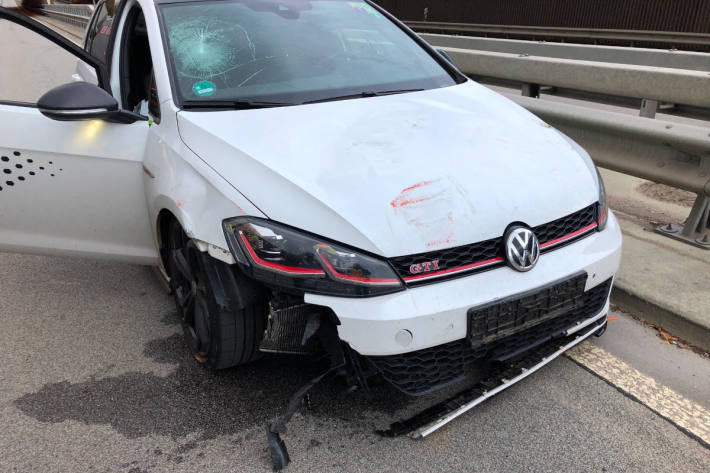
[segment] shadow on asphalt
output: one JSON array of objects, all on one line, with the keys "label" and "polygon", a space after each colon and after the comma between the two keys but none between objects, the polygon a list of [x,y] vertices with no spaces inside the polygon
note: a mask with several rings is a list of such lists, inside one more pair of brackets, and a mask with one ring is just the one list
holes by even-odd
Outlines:
[{"label": "shadow on asphalt", "polygon": [[[221,435],[230,435],[258,425],[263,425],[285,407],[288,397],[320,369],[318,364],[306,358],[293,356],[268,356],[248,365],[214,373],[197,364],[191,357],[180,333],[169,337],[150,341],[145,346],[144,355],[159,363],[177,364],[177,368],[165,378],[151,373],[135,372],[76,383],[65,381],[46,385],[39,391],[25,395],[15,401],[15,405],[24,413],[42,422],[55,423],[72,420],[90,424],[107,424],[128,438],[162,435],[177,438],[192,434],[201,440],[213,439]],[[338,379],[326,379],[312,391],[313,409],[303,412],[305,416],[336,418],[357,424],[359,428],[371,431],[392,421],[395,413],[412,402],[409,398],[385,384],[372,388],[369,392],[357,391],[348,395],[341,394],[344,386]],[[176,320],[165,318],[162,322],[173,324]],[[369,411],[370,416],[363,416],[363,411]]]}]

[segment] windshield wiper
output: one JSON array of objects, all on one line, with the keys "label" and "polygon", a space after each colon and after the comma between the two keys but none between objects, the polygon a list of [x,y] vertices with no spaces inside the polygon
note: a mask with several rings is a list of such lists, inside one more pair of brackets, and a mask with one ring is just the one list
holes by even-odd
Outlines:
[{"label": "windshield wiper", "polygon": [[305,104],[318,103],[323,102],[343,100],[358,98],[363,98],[399,94],[403,93],[423,91],[424,89],[418,88],[420,89],[402,89],[382,91],[365,91],[353,94],[350,94],[339,96],[328,97],[321,99],[314,100],[303,102]]},{"label": "windshield wiper", "polygon": [[185,100],[183,103],[183,109],[206,109],[239,110],[278,107],[297,105],[293,103],[289,103],[262,101],[241,100]]}]

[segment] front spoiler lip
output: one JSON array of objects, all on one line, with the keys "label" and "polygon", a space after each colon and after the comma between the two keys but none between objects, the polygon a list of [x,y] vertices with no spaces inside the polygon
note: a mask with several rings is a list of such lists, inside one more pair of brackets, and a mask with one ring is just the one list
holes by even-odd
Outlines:
[{"label": "front spoiler lip", "polygon": [[[597,325],[576,336],[575,339],[560,347],[552,353],[541,358],[539,362],[528,368],[522,367],[518,375],[510,379],[501,378],[498,386],[489,390],[433,420],[419,425],[414,425],[407,435],[412,438],[417,439],[424,438],[483,402],[513,385],[521,381],[555,359],[568,350],[579,344],[604,327],[606,322]],[[582,329],[607,316],[607,311],[605,310],[599,314],[567,329],[565,335],[570,336],[581,331]],[[401,430],[401,426],[416,424],[417,414],[408,421],[399,422],[392,425],[389,430],[381,433],[386,436],[396,436],[406,432]]]}]

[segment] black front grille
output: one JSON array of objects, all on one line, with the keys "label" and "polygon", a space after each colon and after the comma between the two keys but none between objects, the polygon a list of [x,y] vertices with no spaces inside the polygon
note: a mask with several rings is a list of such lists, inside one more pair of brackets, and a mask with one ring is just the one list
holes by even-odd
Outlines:
[{"label": "black front grille", "polygon": [[[470,339],[464,339],[433,347],[404,354],[380,357],[368,357],[385,379],[404,393],[415,396],[425,394],[442,388],[463,379],[476,364],[485,360],[503,361],[517,356],[561,334],[571,326],[597,314],[603,307],[608,297],[612,282],[611,278],[586,292],[581,288],[581,303],[574,306],[569,310],[552,318],[538,317],[535,324],[522,324],[518,330],[511,333],[504,329],[506,335],[491,342],[472,346]],[[549,294],[554,285],[537,292]],[[567,286],[577,277],[556,286]],[[523,298],[534,297],[536,294],[526,294]],[[604,323],[602,318],[598,324]],[[576,298],[579,293],[571,296]],[[502,304],[509,304],[510,300]]]},{"label": "black front grille", "polygon": [[385,379],[406,394],[414,396],[426,394],[463,379],[469,367],[475,359],[475,353],[464,340],[461,340],[429,348],[399,355],[368,357]]},{"label": "black front grille", "polygon": [[[597,202],[579,211],[545,224],[532,228],[541,245],[578,231],[595,223],[597,218]],[[575,240],[574,239],[565,240],[566,244]]]},{"label": "black front grille", "polygon": [[[437,281],[469,274],[499,267],[505,264],[503,260],[503,236],[459,247],[416,254],[390,258],[390,262],[399,275],[410,285],[426,282]],[[571,234],[594,223],[596,219],[597,207],[596,203],[579,211],[545,224],[533,228],[536,235],[541,245]],[[453,273],[440,273],[442,276],[431,279],[414,279],[410,269],[412,265],[434,262],[438,261],[438,271],[453,270],[464,267],[464,271]],[[484,266],[465,269],[465,266],[496,259],[500,259]],[[565,241],[565,244],[587,235],[585,233]],[[433,271],[419,273],[419,275],[438,273]],[[563,243],[559,243],[546,249],[556,248]]]},{"label": "black front grille", "polygon": [[411,277],[410,266],[414,264],[420,264],[424,262],[438,261],[439,270],[445,270],[457,268],[476,262],[488,260],[498,257],[502,257],[503,253],[502,237],[500,237],[468,245],[458,247],[412,255],[391,258],[390,261],[400,276],[404,278]]}]

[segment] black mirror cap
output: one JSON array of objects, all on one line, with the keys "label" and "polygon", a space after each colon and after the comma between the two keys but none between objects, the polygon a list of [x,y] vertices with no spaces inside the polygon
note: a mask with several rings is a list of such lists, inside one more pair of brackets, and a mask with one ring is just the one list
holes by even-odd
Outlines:
[{"label": "black mirror cap", "polygon": [[119,110],[118,103],[114,97],[104,90],[95,85],[85,82],[73,82],[56,87],[47,92],[38,100],[37,105],[41,113],[50,118],[57,120],[80,120],[108,118]]},{"label": "black mirror cap", "polygon": [[437,52],[442,56],[451,64],[455,66],[455,63],[446,51],[442,49],[437,49]]},{"label": "black mirror cap", "polygon": [[128,124],[149,119],[137,113],[119,109],[118,103],[114,97],[103,89],[90,83],[81,81],[61,85],[47,92],[38,100],[37,105],[41,113],[51,119],[62,121],[70,121],[96,119],[100,119],[111,122]]}]

